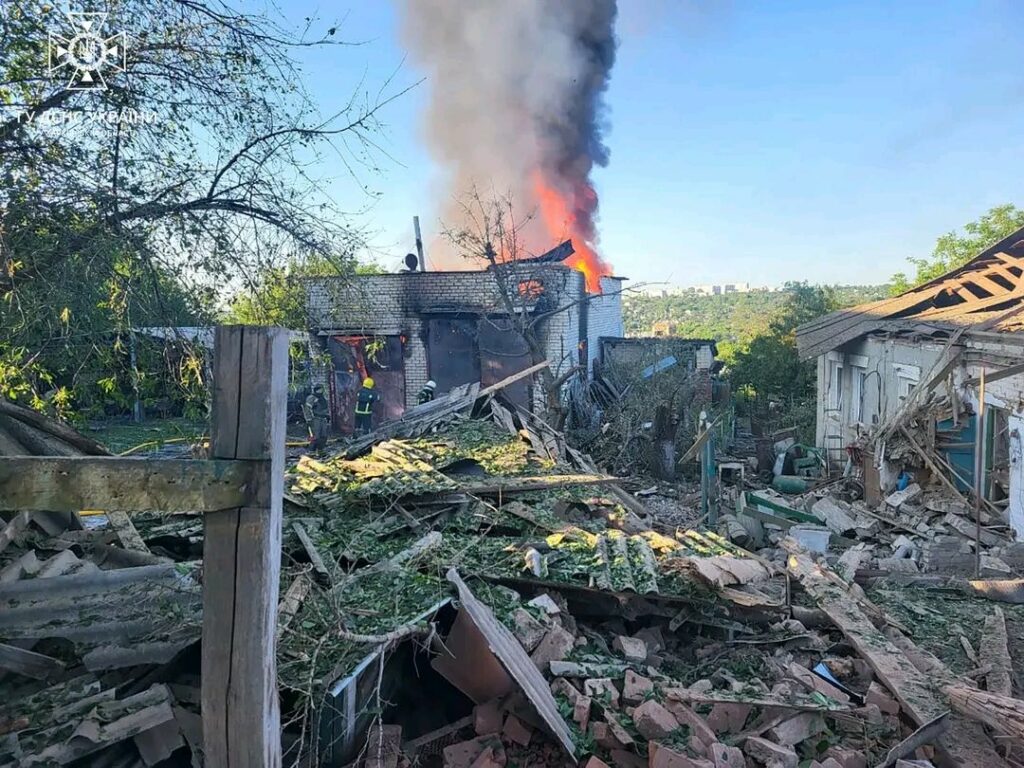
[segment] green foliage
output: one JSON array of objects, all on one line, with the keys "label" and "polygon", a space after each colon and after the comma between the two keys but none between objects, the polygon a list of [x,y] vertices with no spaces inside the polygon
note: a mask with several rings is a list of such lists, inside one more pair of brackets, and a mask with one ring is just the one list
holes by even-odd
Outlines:
[{"label": "green foliage", "polygon": [[[789,294],[785,291],[753,291],[755,292],[707,296],[694,293],[663,297],[641,295],[624,297],[623,306],[625,333],[630,336],[645,336],[653,334],[656,326],[674,336],[713,339],[718,342],[720,355],[727,360],[732,349],[743,348],[755,337],[768,331],[769,323],[786,302]],[[888,286],[835,286],[831,289],[839,306],[850,306],[879,299],[886,295]]]},{"label": "green foliage", "polygon": [[355,274],[379,274],[383,270],[375,263],[368,264],[319,256],[313,256],[302,261],[294,260],[284,268],[269,268],[264,270],[253,289],[239,294],[232,301],[226,321],[248,325],[273,325],[298,330],[306,328],[305,295],[301,279],[309,277],[334,277]]},{"label": "green foliage", "polygon": [[786,300],[768,320],[766,332],[755,337],[746,349],[735,351],[727,372],[736,397],[739,411],[758,418],[773,428],[796,426],[804,440],[813,436],[816,374],[814,362],[800,360],[796,346],[795,331],[798,326],[837,309],[840,305],[836,290],[826,286],[814,286],[803,283],[787,283],[785,290]]},{"label": "green foliage", "polygon": [[925,258],[908,258],[909,262],[914,266],[914,274],[909,277],[904,273],[898,273],[892,276],[891,295],[898,295],[914,287],[931,281],[950,271],[962,266],[990,246],[1024,227],[1024,211],[1008,203],[995,206],[977,220],[963,226],[962,232],[953,231],[940,236],[931,255]]}]

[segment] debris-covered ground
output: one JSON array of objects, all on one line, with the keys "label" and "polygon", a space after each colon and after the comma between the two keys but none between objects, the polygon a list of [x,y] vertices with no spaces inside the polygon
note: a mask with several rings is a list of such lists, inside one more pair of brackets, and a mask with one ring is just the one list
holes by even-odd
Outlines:
[{"label": "debris-covered ground", "polygon": [[[804,496],[782,496],[754,485],[724,489],[718,532],[700,526],[699,497],[687,486],[620,480],[603,473],[550,428],[493,394],[482,398],[471,388],[431,404],[362,442],[296,458],[289,468],[279,613],[278,667],[287,765],[446,766],[720,766],[1015,765],[1024,707],[1014,696],[1024,647],[1024,609],[1012,603],[1018,551],[996,522],[983,528],[983,574],[1004,580],[966,581],[976,565],[968,511],[935,487],[909,487],[874,507],[828,495],[842,486],[824,482]],[[0,557],[0,665],[4,670],[0,725],[0,765],[201,765],[200,672],[202,520],[188,515],[110,515],[72,520],[10,518]]]}]

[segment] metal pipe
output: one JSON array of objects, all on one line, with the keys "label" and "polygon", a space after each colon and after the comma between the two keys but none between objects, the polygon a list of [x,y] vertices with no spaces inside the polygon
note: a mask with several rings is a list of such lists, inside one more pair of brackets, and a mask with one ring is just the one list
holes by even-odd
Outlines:
[{"label": "metal pipe", "polygon": [[426,265],[420,227],[418,216],[414,216],[413,219],[415,235],[415,241],[420,267],[420,271],[426,272]]},{"label": "metal pipe", "polygon": [[979,401],[976,418],[975,473],[975,516],[976,520],[975,541],[975,579],[980,578],[981,562],[981,544],[980,546],[982,496],[984,488],[985,440],[985,369],[982,367],[979,382]]}]

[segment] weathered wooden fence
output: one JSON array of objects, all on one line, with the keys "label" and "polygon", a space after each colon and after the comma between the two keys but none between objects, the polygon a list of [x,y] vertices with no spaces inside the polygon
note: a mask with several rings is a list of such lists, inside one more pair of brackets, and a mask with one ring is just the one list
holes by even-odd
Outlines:
[{"label": "weathered wooden fence", "polygon": [[215,339],[211,455],[209,460],[154,460],[111,457],[17,457],[0,460],[0,510],[34,512],[83,510],[192,512],[204,515],[202,676],[202,710],[205,764],[209,768],[276,768],[281,765],[280,716],[277,689],[275,636],[279,587],[287,389],[288,339],[285,329],[238,326],[217,327]]}]

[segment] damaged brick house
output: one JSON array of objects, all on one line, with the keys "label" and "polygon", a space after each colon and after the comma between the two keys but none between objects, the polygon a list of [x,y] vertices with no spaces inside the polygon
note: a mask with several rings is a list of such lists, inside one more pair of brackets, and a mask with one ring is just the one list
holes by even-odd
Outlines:
[{"label": "damaged brick house", "polygon": [[[540,318],[534,330],[556,377],[578,365],[589,372],[603,336],[622,336],[621,278],[601,277],[602,294],[587,295],[584,274],[557,261],[524,261],[502,266],[506,279],[500,282],[492,269],[473,271],[417,271],[349,277],[308,278],[305,282],[308,324],[313,336],[330,363],[322,368],[336,424],[344,432],[351,431],[354,397],[365,376],[372,376],[382,397],[376,418],[391,420],[416,404],[417,393],[430,378],[437,382],[438,396],[463,383],[480,382],[486,386],[530,366],[531,354],[521,332],[521,318],[511,317],[501,293],[501,282],[515,294],[512,304],[517,312]],[[526,406],[534,395],[525,381],[506,390],[507,396]]]},{"label": "damaged brick house", "polygon": [[[835,463],[846,461],[848,445],[865,445],[865,486],[876,468],[882,492],[891,488],[900,465],[891,460],[908,424],[908,416],[929,406],[927,419],[915,418],[914,425],[927,422],[917,441],[921,450],[965,492],[974,486],[976,460],[982,468],[981,484],[985,497],[1006,511],[1007,520],[1018,538],[1024,537],[1024,464],[1021,460],[1021,433],[1024,428],[1024,228],[978,254],[966,265],[898,296],[832,313],[798,328],[797,342],[801,358],[817,360],[817,442]],[[979,431],[977,418],[982,370],[986,373],[984,423]]]}]

